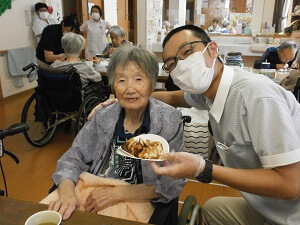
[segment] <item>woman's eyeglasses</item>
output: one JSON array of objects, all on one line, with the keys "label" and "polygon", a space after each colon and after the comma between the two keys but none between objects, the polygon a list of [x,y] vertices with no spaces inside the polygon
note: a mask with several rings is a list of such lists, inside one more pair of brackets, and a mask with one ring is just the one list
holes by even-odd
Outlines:
[{"label": "woman's eyeglasses", "polygon": [[183,60],[187,58],[187,57],[193,53],[193,44],[200,43],[209,43],[205,41],[192,41],[194,42],[189,42],[183,45],[177,52],[175,57],[171,58],[165,62],[164,63],[162,67],[162,68],[165,72],[169,73],[176,67],[178,60]]}]

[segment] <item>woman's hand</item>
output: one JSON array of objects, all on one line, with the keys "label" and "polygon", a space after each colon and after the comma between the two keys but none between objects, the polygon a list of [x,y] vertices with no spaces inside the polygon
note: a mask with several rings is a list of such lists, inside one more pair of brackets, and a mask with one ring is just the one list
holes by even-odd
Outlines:
[{"label": "woman's hand", "polygon": [[100,188],[102,189],[92,191],[86,200],[86,202],[84,206],[86,211],[93,213],[96,213],[108,207],[116,204],[120,199],[119,195],[124,193],[117,189],[121,187],[106,187],[104,188]]},{"label": "woman's hand", "polygon": [[94,115],[96,111],[97,110],[103,107],[109,106],[110,105],[118,101],[117,99],[109,99],[104,102],[99,104],[95,107],[93,109],[89,115],[88,116],[88,120],[91,120]]},{"label": "woman's hand", "polygon": [[62,215],[63,220],[67,220],[75,210],[77,206],[78,202],[77,198],[73,195],[72,194],[70,195],[63,195],[56,201],[54,201],[50,202],[48,209],[56,211]]}]

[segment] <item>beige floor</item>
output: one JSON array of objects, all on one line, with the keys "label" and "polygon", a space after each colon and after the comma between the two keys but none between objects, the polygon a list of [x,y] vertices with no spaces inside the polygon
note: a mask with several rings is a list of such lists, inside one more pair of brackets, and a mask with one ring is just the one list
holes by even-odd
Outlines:
[{"label": "beige floor", "polygon": [[[1,159],[2,164],[4,169],[8,187],[8,191],[9,197],[19,199],[35,202],[38,202],[47,195],[48,190],[52,184],[51,179],[50,178],[55,168],[56,162],[59,158],[70,146],[74,137],[73,131],[66,133],[62,130],[58,130],[54,138],[49,144],[44,147],[40,148],[33,147],[27,142],[22,134],[19,134],[12,137],[7,137],[4,142],[6,149],[12,152],[20,159],[20,163],[17,166],[12,159],[5,155]],[[210,198],[216,196],[240,196],[238,191],[220,184],[204,184],[194,181],[189,181],[185,187],[183,192],[180,197],[180,202],[183,202],[187,195],[191,194],[195,195],[199,203],[202,205]],[[22,109],[31,92],[30,91],[25,93],[16,95],[0,101],[0,129],[4,129],[11,125],[20,121]],[[3,180],[0,176],[0,189],[4,189]]]}]

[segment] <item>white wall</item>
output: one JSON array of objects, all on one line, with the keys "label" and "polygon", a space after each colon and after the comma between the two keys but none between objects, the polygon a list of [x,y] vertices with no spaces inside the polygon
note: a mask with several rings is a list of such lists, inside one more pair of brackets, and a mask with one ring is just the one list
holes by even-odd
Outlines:
[{"label": "white wall", "polygon": [[170,0],[169,5],[169,21],[171,24],[171,26],[174,26],[176,18],[178,20],[178,24],[181,26],[185,25],[186,17],[186,0]]},{"label": "white wall", "polygon": [[253,0],[253,4],[252,23],[252,29],[256,29],[258,33],[261,33],[262,24],[265,22],[267,22],[271,27],[272,25],[273,15],[275,3],[275,0]]},{"label": "white wall", "polygon": [[[34,36],[30,26],[26,26],[25,17],[25,10],[32,11],[35,3],[40,2],[37,0],[13,0],[12,3],[12,8],[4,12],[0,17],[0,25],[1,29],[0,42],[0,49],[4,50],[12,48],[17,48],[21,47],[34,46],[35,42]],[[16,87],[11,79],[11,77],[8,73],[6,64],[8,60],[5,53],[0,59],[0,73],[1,85],[3,97],[5,97],[27,90],[36,86],[36,82],[29,83],[26,77],[23,78],[24,87]]]},{"label": "white wall", "polygon": [[[34,10],[34,5],[38,2],[44,2],[49,5],[53,6],[54,12],[61,12],[61,0],[46,0],[42,1],[38,0],[13,0],[12,3],[12,8],[4,12],[0,17],[0,27],[1,31],[0,40],[0,50],[4,50],[23,47],[34,46],[36,45],[35,40],[36,40],[32,31],[31,26],[35,15]],[[30,83],[25,75],[22,79],[24,84],[23,88],[15,86],[7,69],[7,60],[6,53],[0,57],[0,77],[2,92],[3,97],[7,97],[14,94],[33,88],[37,85],[36,81]],[[29,26],[26,25],[25,16],[25,10],[29,11]]]},{"label": "white wall", "polygon": [[105,20],[107,21],[112,25],[117,25],[118,21],[117,23],[117,0],[104,0],[104,4]]}]

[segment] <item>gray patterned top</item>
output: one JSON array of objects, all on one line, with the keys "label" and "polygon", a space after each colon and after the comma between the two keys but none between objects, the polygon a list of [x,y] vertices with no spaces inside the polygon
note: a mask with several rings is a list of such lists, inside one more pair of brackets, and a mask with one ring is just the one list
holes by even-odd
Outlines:
[{"label": "gray patterned top", "polygon": [[[121,109],[120,104],[116,103],[98,110],[91,121],[86,124],[77,135],[71,147],[58,161],[56,170],[52,177],[53,181],[57,185],[63,180],[70,179],[77,183],[80,173],[87,172],[100,176],[101,171],[109,159],[111,153],[110,147],[117,122],[120,114]],[[170,146],[170,150],[180,151],[184,151],[183,126],[180,112],[172,107],[150,97],[149,101],[150,117],[150,133],[159,135],[165,138],[168,142]],[[156,186],[155,191],[163,196],[158,201],[166,203],[175,198],[180,194],[186,182],[186,179],[175,180],[166,176],[159,176],[154,173],[148,161],[142,161],[143,180],[145,184]]]}]

